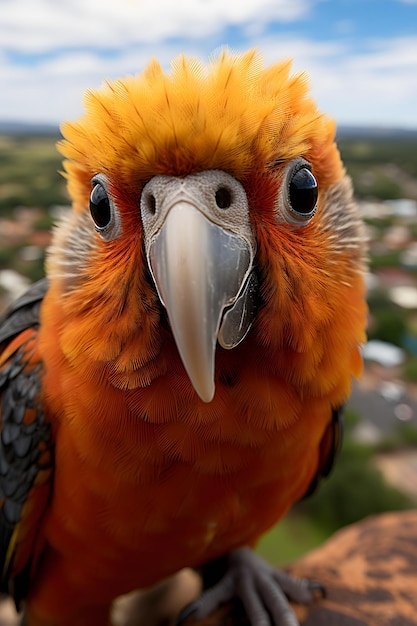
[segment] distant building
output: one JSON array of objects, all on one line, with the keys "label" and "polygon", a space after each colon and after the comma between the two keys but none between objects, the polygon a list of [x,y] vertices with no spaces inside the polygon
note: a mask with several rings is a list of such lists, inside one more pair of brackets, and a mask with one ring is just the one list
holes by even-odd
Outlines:
[{"label": "distant building", "polygon": [[417,401],[408,394],[404,385],[399,381],[381,381],[374,389],[365,388],[359,383],[354,383],[351,396],[347,404],[360,418],[354,430],[355,437],[364,443],[375,445],[396,432],[400,424],[409,423],[417,428]]},{"label": "distant building", "polygon": [[392,344],[379,340],[371,340],[364,345],[363,350],[363,357],[365,361],[372,361],[388,368],[396,367],[404,363],[406,358],[405,352],[400,348]]},{"label": "distant building", "polygon": [[361,201],[359,204],[361,212],[363,217],[375,219],[396,216],[411,219],[417,219],[417,201],[407,198],[401,198],[403,199],[398,199],[379,201]]},{"label": "distant building", "polygon": [[0,271],[0,286],[6,293],[6,304],[13,301],[23,294],[27,290],[30,285],[30,280],[12,269],[4,269]]},{"label": "distant building", "polygon": [[382,240],[385,245],[388,249],[394,250],[403,249],[411,243],[412,237],[409,229],[406,225],[402,224],[395,224],[388,228],[387,228]]},{"label": "distant building", "polygon": [[408,247],[408,248],[401,253],[400,258],[400,262],[403,267],[408,269],[415,270],[417,269],[417,242],[413,241]]},{"label": "distant building", "polygon": [[417,218],[417,201],[412,199],[404,198],[403,199],[387,200],[383,202],[388,208],[392,215],[408,218]]},{"label": "distant building", "polygon": [[413,285],[399,285],[389,289],[388,295],[392,302],[404,309],[417,310],[417,287]]}]

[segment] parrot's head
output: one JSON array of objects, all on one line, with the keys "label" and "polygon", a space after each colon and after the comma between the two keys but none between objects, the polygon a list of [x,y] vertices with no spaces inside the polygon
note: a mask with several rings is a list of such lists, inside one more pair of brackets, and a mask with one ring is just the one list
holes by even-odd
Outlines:
[{"label": "parrot's head", "polygon": [[[160,347],[169,335],[195,390],[204,402],[210,402],[215,392],[216,352],[237,351],[248,340],[266,349],[265,355],[285,354],[287,371],[294,381],[314,380],[314,371],[326,351],[348,342],[350,353],[363,338],[363,283],[364,255],[362,230],[334,140],[335,124],[319,112],[308,94],[305,75],[291,76],[289,61],[265,69],[255,51],[236,56],[225,51],[207,66],[182,56],[174,61],[168,74],[155,61],[140,75],[113,82],[86,94],[86,114],[78,122],[64,124],[61,144],[73,213],[58,227],[46,267],[53,288],[59,288],[67,318],[61,339],[64,351],[73,359],[89,356],[110,366],[113,384],[129,388],[149,383],[170,368]],[[302,369],[298,355],[306,355]]]}]

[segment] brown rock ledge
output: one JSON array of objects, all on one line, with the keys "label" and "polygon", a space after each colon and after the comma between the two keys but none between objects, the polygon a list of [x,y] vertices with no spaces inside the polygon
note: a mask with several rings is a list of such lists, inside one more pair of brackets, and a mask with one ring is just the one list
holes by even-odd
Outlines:
[{"label": "brown rock ledge", "polygon": [[[417,626],[417,510],[400,513],[389,513],[371,517],[339,531],[323,545],[291,565],[287,570],[295,575],[320,581],[326,588],[327,597],[316,601],[308,607],[294,607],[302,626]],[[195,621],[188,619],[184,626],[246,626],[247,622],[238,606],[228,606],[206,620]]]}]

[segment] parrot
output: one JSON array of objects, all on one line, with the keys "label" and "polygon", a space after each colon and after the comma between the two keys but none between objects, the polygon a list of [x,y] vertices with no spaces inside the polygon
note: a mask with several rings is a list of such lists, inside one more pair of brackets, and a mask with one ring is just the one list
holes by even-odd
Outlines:
[{"label": "parrot", "polygon": [[85,93],[84,111],[77,121],[63,123],[59,144],[71,207],[55,226],[45,262],[45,275],[3,313],[0,328],[0,515],[1,589],[13,596],[27,626],[103,626],[111,623],[111,605],[115,597],[135,589],[146,589],[187,567],[201,570],[206,589],[187,609],[200,618],[231,598],[240,597],[252,626],[298,624],[288,599],[308,603],[314,596],[315,581],[298,580],[264,562],[254,551],[258,540],[329,473],[341,440],[343,411],[354,378],[360,376],[366,327],[366,239],[363,223],[336,142],[336,123],[316,106],[306,73],[293,73],[291,59],[267,65],[257,49],[239,53],[225,49],[205,62],[182,53],[165,70],[155,58],[140,73],[107,82]]}]

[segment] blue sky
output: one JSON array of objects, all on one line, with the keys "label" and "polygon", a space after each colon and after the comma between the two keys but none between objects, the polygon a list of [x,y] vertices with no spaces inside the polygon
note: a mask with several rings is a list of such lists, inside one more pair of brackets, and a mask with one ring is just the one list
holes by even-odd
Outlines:
[{"label": "blue sky", "polygon": [[172,58],[183,52],[205,59],[219,47],[226,45],[239,52],[255,46],[262,52],[267,64],[288,57],[293,58],[294,71],[306,71],[310,76],[311,89],[320,107],[338,120],[338,124],[391,126],[417,128],[417,0],[0,0],[0,120],[9,120],[58,123],[65,119],[73,119],[82,113],[82,94],[86,88],[99,86],[103,80],[141,71],[151,57],[156,56],[166,68]]}]

